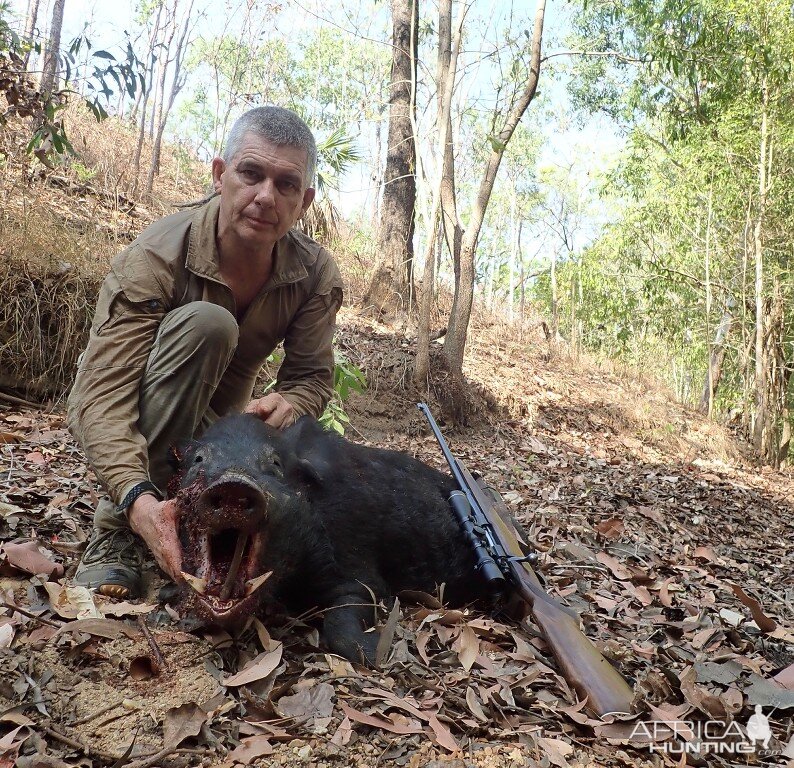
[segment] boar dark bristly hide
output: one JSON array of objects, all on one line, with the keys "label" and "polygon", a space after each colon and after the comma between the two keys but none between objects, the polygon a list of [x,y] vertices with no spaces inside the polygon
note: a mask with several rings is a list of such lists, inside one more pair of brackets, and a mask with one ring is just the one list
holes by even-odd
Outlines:
[{"label": "boar dark bristly hide", "polygon": [[404,453],[360,446],[323,430],[317,422],[305,416],[281,434],[250,414],[220,418],[201,438],[175,447],[175,478],[168,490],[180,507],[184,569],[190,581],[190,609],[210,622],[228,627],[238,626],[265,601],[276,600],[297,613],[317,606],[324,614],[323,634],[329,649],[351,660],[374,663],[378,636],[370,631],[375,615],[371,595],[382,601],[405,589],[433,592],[443,583],[445,600],[458,606],[486,596],[486,589],[474,569],[474,558],[451,513],[446,499],[455,486],[452,479]]}]

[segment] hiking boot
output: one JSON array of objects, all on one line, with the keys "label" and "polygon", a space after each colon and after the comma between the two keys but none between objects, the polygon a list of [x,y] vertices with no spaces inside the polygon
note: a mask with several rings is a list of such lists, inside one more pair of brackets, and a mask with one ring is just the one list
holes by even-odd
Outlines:
[{"label": "hiking boot", "polygon": [[138,598],[142,590],[141,572],[144,560],[144,545],[141,539],[128,528],[116,528],[104,530],[93,529],[73,580],[76,584],[94,589],[101,594],[116,598]]}]

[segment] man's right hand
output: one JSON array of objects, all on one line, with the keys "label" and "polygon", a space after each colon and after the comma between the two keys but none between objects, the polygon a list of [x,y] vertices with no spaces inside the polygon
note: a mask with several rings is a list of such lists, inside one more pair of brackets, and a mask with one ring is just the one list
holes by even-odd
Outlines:
[{"label": "man's right hand", "polygon": [[142,494],[130,507],[128,518],[132,530],[144,540],[161,568],[173,581],[181,581],[182,562],[181,547],[177,533],[178,518],[175,500],[159,501],[153,494]]}]

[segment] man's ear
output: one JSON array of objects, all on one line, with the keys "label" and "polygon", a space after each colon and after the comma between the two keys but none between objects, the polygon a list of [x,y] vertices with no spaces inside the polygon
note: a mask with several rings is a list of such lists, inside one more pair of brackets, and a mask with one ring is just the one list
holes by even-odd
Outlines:
[{"label": "man's ear", "polygon": [[213,187],[216,193],[220,193],[222,188],[222,181],[221,177],[226,169],[226,163],[221,157],[215,157],[212,161],[211,166],[213,185]]},{"label": "man's ear", "polygon": [[316,191],[314,187],[308,187],[304,192],[302,205],[301,212],[301,216],[306,212],[314,200],[315,199]]}]

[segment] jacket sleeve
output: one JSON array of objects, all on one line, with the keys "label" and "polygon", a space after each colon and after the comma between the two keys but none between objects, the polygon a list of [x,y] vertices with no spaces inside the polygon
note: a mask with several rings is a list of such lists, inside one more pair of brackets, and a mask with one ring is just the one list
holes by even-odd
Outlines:
[{"label": "jacket sleeve", "polygon": [[101,288],[87,348],[82,355],[75,382],[68,399],[67,416],[69,429],[78,441],[97,477],[117,505],[131,487],[148,478],[148,459],[146,442],[137,429],[139,386],[159,326],[171,303],[170,291],[164,286],[163,264],[134,243],[116,258]]},{"label": "jacket sleeve", "polygon": [[334,261],[326,254],[327,259],[320,269],[315,289],[298,311],[289,326],[284,339],[285,355],[277,375],[276,390],[292,404],[297,418],[307,414],[317,419],[321,416],[332,395],[334,367],[333,338],[337,313],[343,298],[342,278]]}]

